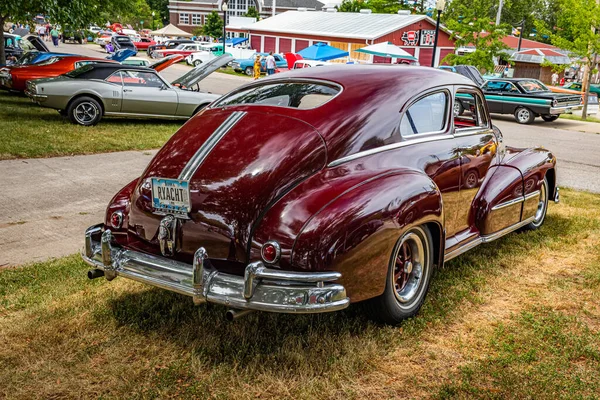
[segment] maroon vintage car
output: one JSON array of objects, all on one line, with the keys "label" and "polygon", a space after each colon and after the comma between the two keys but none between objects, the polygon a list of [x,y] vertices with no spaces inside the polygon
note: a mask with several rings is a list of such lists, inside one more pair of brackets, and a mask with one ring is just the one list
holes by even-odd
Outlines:
[{"label": "maroon vintage car", "polygon": [[[544,222],[549,198],[558,201],[555,156],[545,149],[513,149],[505,146],[500,131],[492,126],[482,92],[469,79],[430,68],[390,66],[340,66],[297,70],[249,84],[221,98],[184,125],[157,154],[140,177],[123,188],[109,203],[104,223],[87,229],[84,259],[95,268],[88,273],[90,278],[105,276],[109,281],[118,275],[193,297],[196,304],[208,301],[228,306],[230,319],[254,310],[294,313],[316,313],[344,309],[352,302],[371,300],[375,316],[391,324],[416,314],[424,300],[434,268],[479,244],[489,242],[515,230],[537,229]],[[471,108],[459,116],[453,116],[453,105],[457,96],[472,96]]]}]

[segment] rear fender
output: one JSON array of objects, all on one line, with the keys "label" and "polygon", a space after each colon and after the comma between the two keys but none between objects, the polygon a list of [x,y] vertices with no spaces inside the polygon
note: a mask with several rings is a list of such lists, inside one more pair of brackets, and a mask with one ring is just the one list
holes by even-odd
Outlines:
[{"label": "rear fender", "polygon": [[438,235],[433,239],[436,245],[436,261],[441,259],[440,250],[444,248],[443,233],[443,208],[441,196],[436,185],[425,174],[412,170],[407,170],[380,176],[356,186],[334,199],[308,220],[297,237],[292,250],[291,261],[295,268],[314,271],[334,270],[343,273],[339,282],[345,287],[350,298],[354,302],[378,296],[384,291],[389,261],[395,244],[401,235],[411,227],[426,224],[433,224],[432,235]]}]

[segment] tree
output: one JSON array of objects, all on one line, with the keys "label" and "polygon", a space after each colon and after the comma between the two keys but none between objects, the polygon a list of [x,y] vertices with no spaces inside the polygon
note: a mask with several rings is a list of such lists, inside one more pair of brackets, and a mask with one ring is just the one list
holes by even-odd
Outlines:
[{"label": "tree", "polygon": [[418,8],[423,8],[418,4],[424,4],[424,2],[419,3],[415,6],[411,6],[402,2],[395,0],[343,0],[339,6],[336,6],[339,11],[344,12],[358,12],[362,9],[370,9],[374,13],[396,13],[402,9],[407,9],[416,10]]},{"label": "tree", "polygon": [[537,23],[537,29],[549,36],[552,44],[562,49],[568,50],[574,55],[580,58],[579,62],[583,67],[585,72],[583,89],[585,93],[584,98],[584,104],[582,114],[582,119],[586,119],[589,91],[589,85],[591,76],[594,71],[596,57],[600,52],[600,37],[597,32],[600,27],[600,7],[595,0],[558,0],[558,5],[561,11],[556,17],[556,25],[550,27],[541,21]]},{"label": "tree", "polygon": [[[0,27],[3,27],[5,22],[12,20],[16,22],[27,22],[31,23],[34,16],[39,13],[47,15],[53,25],[57,23],[63,26],[67,25],[77,28],[82,28],[92,23],[103,23],[101,15],[110,12],[126,12],[132,9],[130,0],[106,0],[99,2],[96,0],[22,0],[20,1],[0,1]],[[0,64],[6,64],[4,44],[4,30],[0,28]]]},{"label": "tree", "polygon": [[169,0],[146,0],[151,9],[157,12],[158,16],[163,24],[167,24],[170,19],[169,9],[168,8]]},{"label": "tree", "polygon": [[221,17],[217,11],[213,10],[211,13],[206,16],[205,23],[203,27],[203,34],[210,37],[216,39],[220,38],[223,34],[223,21]]},{"label": "tree", "polygon": [[494,67],[494,58],[504,56],[503,50],[508,49],[501,39],[506,35],[506,31],[510,27],[502,26],[496,26],[489,17],[475,18],[472,13],[470,18],[463,18],[460,22],[452,20],[447,21],[447,26],[452,32],[451,36],[455,41],[456,48],[463,47],[475,47],[474,51],[464,55],[450,54],[442,60],[452,65],[463,64],[473,65],[481,70],[492,71]]},{"label": "tree", "polygon": [[251,6],[250,6],[245,14],[245,17],[256,18],[257,22],[260,18],[260,15],[255,7]]}]

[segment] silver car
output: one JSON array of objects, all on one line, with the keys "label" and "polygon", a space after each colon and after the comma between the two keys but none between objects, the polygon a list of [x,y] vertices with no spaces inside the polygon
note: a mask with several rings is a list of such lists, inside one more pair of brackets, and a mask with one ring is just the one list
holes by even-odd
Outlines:
[{"label": "silver car", "polygon": [[73,123],[88,126],[97,124],[103,116],[147,118],[188,119],[221,95],[207,93],[199,91],[199,82],[214,71],[232,61],[233,57],[224,55],[192,70],[172,83],[166,82],[163,77],[151,68],[112,64],[92,64],[84,66],[58,77],[28,81],[25,94],[41,106],[57,109],[63,115],[68,116]]}]

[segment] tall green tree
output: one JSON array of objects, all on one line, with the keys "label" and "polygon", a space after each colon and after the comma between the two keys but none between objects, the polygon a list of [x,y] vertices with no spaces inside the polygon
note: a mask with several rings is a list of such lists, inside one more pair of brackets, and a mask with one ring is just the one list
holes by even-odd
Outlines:
[{"label": "tall green tree", "polygon": [[[57,23],[63,26],[68,25],[77,28],[81,28],[93,23],[99,24],[106,22],[101,20],[103,14],[110,12],[126,12],[131,9],[131,2],[128,0],[104,0],[100,2],[96,0],[22,0],[18,1],[2,0],[0,3],[0,27],[3,27],[5,22],[11,20],[17,22],[26,22],[32,25],[34,16],[40,13],[47,15],[53,24]],[[4,44],[4,30],[0,28],[0,64],[6,64]]]},{"label": "tall green tree", "polygon": [[245,17],[256,18],[257,22],[260,18],[260,15],[255,7],[251,6],[249,8],[248,6],[248,11],[245,13]]},{"label": "tall green tree", "polygon": [[146,0],[152,11],[155,11],[158,15],[163,24],[168,24],[170,17],[168,6],[170,0]]},{"label": "tall green tree", "polygon": [[211,13],[206,16],[205,23],[203,27],[203,31],[204,35],[217,39],[223,35],[223,20],[217,11],[213,10]]},{"label": "tall green tree", "polygon": [[600,7],[595,0],[558,0],[558,5],[561,10],[556,17],[556,24],[551,27],[541,21],[537,23],[538,30],[548,35],[553,45],[566,50],[579,57],[579,62],[587,73],[587,77],[584,78],[584,105],[582,114],[582,118],[586,120],[589,91],[589,85],[595,66],[596,57],[600,54]]},{"label": "tall green tree", "polygon": [[447,21],[447,26],[452,32],[451,37],[454,39],[456,48],[463,47],[475,47],[474,52],[463,55],[450,54],[443,59],[451,65],[466,64],[475,66],[481,70],[492,71],[494,67],[494,58],[503,56],[503,50],[509,48],[503,43],[502,38],[506,35],[506,31],[510,27],[502,26],[495,26],[494,22],[488,17],[476,18],[472,12],[470,17],[464,18],[459,22],[452,20]]},{"label": "tall green tree", "polygon": [[362,9],[370,9],[374,13],[397,13],[398,10],[405,9],[421,12],[424,6],[424,1],[418,2],[415,6],[406,4],[403,2],[391,0],[343,0],[339,6],[336,6],[339,11],[344,12],[358,12]]}]

